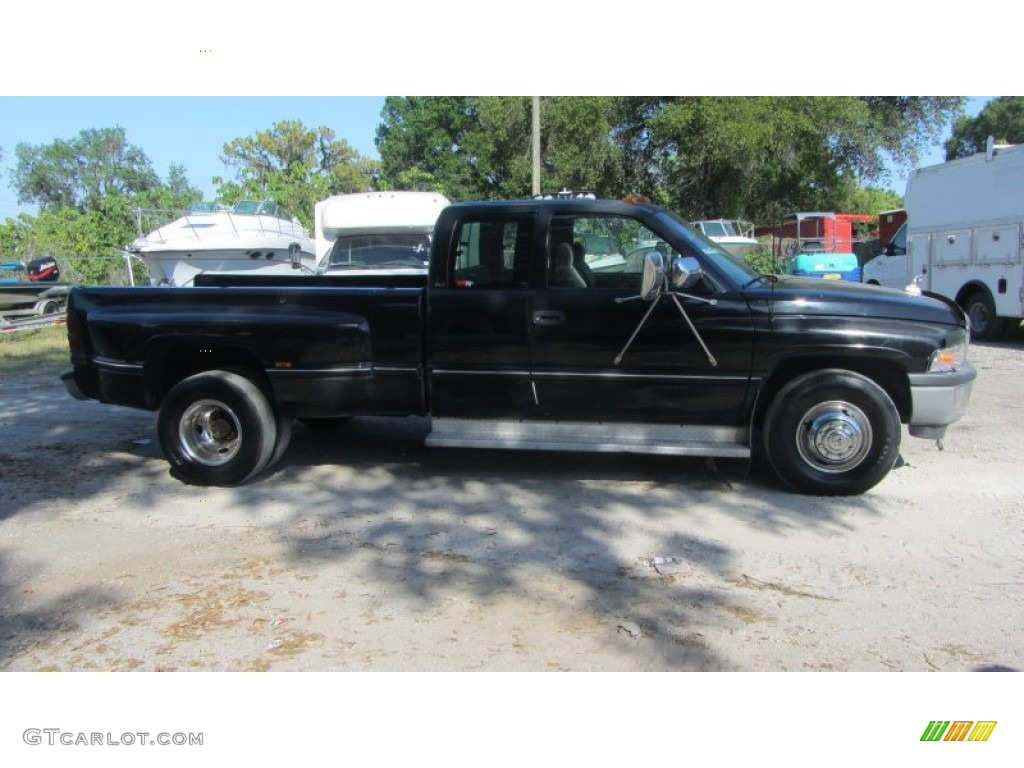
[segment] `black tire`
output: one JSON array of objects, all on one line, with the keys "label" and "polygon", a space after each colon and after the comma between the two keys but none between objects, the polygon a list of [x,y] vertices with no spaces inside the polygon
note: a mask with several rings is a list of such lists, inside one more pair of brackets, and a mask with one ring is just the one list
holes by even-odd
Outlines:
[{"label": "black tire", "polygon": [[768,410],[763,431],[765,452],[776,475],[788,485],[803,493],[832,496],[861,494],[880,482],[893,467],[899,456],[901,428],[898,412],[892,400],[884,390],[868,378],[854,372],[842,370],[827,370],[803,375],[789,383],[777,394]]},{"label": "black tire", "polygon": [[984,291],[977,291],[968,296],[964,308],[967,315],[972,339],[986,341],[998,339],[1002,334],[1006,324],[1004,318],[999,318],[996,314],[994,303],[988,293]]},{"label": "black tire", "polygon": [[242,375],[225,371],[208,371],[191,376],[178,383],[167,395],[160,409],[158,420],[158,435],[163,452],[172,466],[172,474],[190,484],[208,486],[231,486],[243,483],[265,468],[272,457],[277,440],[277,420],[266,396],[258,386]]},{"label": "black tire", "polygon": [[264,471],[269,469],[277,463],[286,451],[290,443],[294,423],[294,419],[288,418],[279,418],[277,424],[277,429],[275,446],[271,456],[264,468]]},{"label": "black tire", "polygon": [[41,302],[37,305],[37,315],[44,316],[54,314],[60,311],[60,302],[53,299],[49,299]]}]

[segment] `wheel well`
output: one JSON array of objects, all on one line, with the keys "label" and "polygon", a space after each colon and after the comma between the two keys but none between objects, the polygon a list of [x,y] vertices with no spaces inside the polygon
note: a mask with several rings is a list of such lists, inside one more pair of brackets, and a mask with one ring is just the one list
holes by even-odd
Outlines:
[{"label": "wheel well", "polygon": [[194,344],[164,346],[159,353],[152,356],[145,366],[146,397],[153,407],[158,407],[168,392],[178,383],[188,377],[204,371],[223,370],[235,372],[251,380],[269,396],[271,389],[263,367],[258,358],[250,351],[234,347],[198,347]]},{"label": "wheel well", "polygon": [[969,297],[976,293],[981,293],[988,296],[989,300],[993,300],[992,294],[987,285],[979,282],[970,282],[960,288],[955,298],[956,304],[966,311],[966,303]]},{"label": "wheel well", "polygon": [[906,371],[894,362],[853,358],[845,359],[830,357],[804,357],[784,361],[765,378],[759,390],[753,418],[753,426],[758,429],[762,428],[767,410],[776,395],[791,381],[801,375],[815,371],[834,370],[845,370],[860,374],[871,380],[885,391],[893,401],[903,423],[910,419],[912,403]]}]

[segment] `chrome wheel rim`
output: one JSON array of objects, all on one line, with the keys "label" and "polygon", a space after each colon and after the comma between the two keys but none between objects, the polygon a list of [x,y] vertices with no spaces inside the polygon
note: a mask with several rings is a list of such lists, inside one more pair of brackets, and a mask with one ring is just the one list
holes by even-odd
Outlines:
[{"label": "chrome wheel rim", "polygon": [[850,403],[842,401],[828,401],[817,405],[809,410],[799,422],[796,437],[797,448],[802,459],[817,470],[828,473],[840,473],[849,471],[863,462],[872,444],[872,430],[869,420],[862,410]]},{"label": "chrome wheel rim", "polygon": [[179,421],[179,441],[182,448],[189,458],[200,464],[207,466],[221,466],[231,461],[240,450],[242,438],[242,429],[237,417],[231,409],[222,402],[211,399],[203,399],[191,404],[184,412]]}]

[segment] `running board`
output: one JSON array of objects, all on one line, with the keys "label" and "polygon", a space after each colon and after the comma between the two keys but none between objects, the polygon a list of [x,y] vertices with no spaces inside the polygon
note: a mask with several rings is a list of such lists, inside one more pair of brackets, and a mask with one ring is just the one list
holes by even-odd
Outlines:
[{"label": "running board", "polygon": [[614,423],[474,420],[446,418],[433,418],[431,432],[426,439],[427,446],[473,448],[658,454],[671,455],[746,458],[750,456],[748,429],[742,428],[711,426],[684,426]]}]

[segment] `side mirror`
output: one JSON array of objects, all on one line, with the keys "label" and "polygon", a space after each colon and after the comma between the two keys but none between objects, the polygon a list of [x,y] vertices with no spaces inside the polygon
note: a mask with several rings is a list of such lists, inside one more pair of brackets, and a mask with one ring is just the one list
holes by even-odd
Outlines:
[{"label": "side mirror", "polygon": [[646,301],[651,301],[657,298],[665,288],[665,272],[664,257],[656,251],[644,254],[643,271],[641,289],[641,298]]},{"label": "side mirror", "polygon": [[[717,300],[666,290],[666,275],[665,256],[658,252],[652,251],[643,254],[643,269],[641,291],[640,295],[627,298],[615,298],[616,303],[641,299],[652,302],[649,308],[619,354],[614,359],[614,364],[618,366],[662,297],[668,295],[689,327],[704,351],[711,366],[717,366],[717,361],[707,347],[683,306],[679,301],[679,297],[715,306]],[[671,263],[671,275],[672,287],[684,288],[694,283],[703,275],[698,261],[692,257],[675,257]]]},{"label": "side mirror", "polygon": [[298,243],[292,242],[288,247],[289,257],[292,269],[302,269],[301,256],[301,250]]},{"label": "side mirror", "polygon": [[683,291],[697,283],[704,276],[700,265],[696,258],[690,256],[686,257],[679,256],[672,260],[671,271],[671,285],[674,290]]}]

